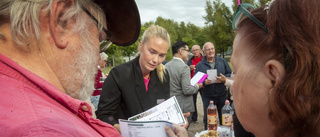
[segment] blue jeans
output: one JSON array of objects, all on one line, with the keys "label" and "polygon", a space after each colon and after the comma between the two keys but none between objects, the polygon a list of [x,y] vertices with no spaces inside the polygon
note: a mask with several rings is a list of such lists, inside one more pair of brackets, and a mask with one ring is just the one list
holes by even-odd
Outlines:
[{"label": "blue jeans", "polygon": [[226,97],[224,96],[213,97],[201,96],[202,98],[204,114],[203,121],[204,125],[204,129],[207,130],[207,107],[209,106],[210,102],[210,100],[214,101],[214,104],[217,106],[219,118],[219,122],[221,125],[222,121],[222,116],[221,111],[223,107],[225,104]]},{"label": "blue jeans", "polygon": [[92,96],[90,97],[91,101],[95,108],[95,112],[98,108],[98,106],[100,95],[96,95],[98,96]]}]

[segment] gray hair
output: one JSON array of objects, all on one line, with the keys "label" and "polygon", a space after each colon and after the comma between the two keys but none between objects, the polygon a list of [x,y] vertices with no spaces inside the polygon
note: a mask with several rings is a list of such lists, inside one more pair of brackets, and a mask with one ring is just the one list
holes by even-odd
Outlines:
[{"label": "gray hair", "polygon": [[203,45],[203,49],[201,50],[205,51],[205,46],[209,44],[212,44],[214,47],[215,48],[214,44],[211,42],[207,42]]},{"label": "gray hair", "polygon": [[193,45],[192,48],[195,47],[199,47],[200,51],[201,49],[202,48],[198,45]]},{"label": "gray hair", "polygon": [[[11,26],[11,33],[13,40],[19,44],[24,45],[28,44],[27,39],[33,37],[39,40],[40,36],[40,22],[39,18],[42,13],[47,14],[50,16],[52,11],[51,7],[54,0],[0,0],[0,21],[1,19],[0,25],[10,22]],[[83,21],[82,11],[82,5],[86,7],[90,11],[95,11],[96,18],[100,22],[105,22],[105,17],[101,8],[90,0],[75,0],[73,5],[61,16],[61,21],[63,22],[69,19],[73,19],[78,20],[75,25],[76,26],[74,31],[78,32],[83,30],[86,26],[86,21]],[[0,38],[5,37],[3,33],[0,32]],[[102,31],[102,26],[99,26],[99,31]]]}]

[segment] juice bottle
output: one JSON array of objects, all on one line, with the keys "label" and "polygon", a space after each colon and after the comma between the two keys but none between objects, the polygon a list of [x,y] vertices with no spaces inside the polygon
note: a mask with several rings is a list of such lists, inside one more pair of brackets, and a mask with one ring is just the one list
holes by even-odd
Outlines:
[{"label": "juice bottle", "polygon": [[233,111],[229,104],[229,101],[227,100],[226,99],[224,107],[222,109],[222,124],[220,125],[225,126],[231,127],[232,123],[232,114],[230,113],[234,113],[231,111]]},{"label": "juice bottle", "polygon": [[214,105],[212,100],[211,100],[209,105],[207,109],[207,127],[208,131],[213,130],[215,130],[216,132],[217,128],[217,109]]}]

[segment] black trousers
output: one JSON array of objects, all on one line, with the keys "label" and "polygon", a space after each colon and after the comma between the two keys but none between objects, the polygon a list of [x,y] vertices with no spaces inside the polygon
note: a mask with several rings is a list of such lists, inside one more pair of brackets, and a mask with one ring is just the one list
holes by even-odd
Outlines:
[{"label": "black trousers", "polygon": [[193,95],[193,100],[195,111],[191,113],[191,120],[193,121],[197,121],[197,116],[198,118],[197,111],[197,97],[198,91],[197,93]]}]

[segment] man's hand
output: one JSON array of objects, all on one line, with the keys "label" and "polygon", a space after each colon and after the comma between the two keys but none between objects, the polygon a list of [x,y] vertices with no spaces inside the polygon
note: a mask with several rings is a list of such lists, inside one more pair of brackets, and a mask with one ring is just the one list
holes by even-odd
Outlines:
[{"label": "man's hand", "polygon": [[120,126],[119,124],[115,124],[114,127],[114,128],[118,130],[118,131],[121,135]]},{"label": "man's hand", "polygon": [[191,71],[195,69],[195,65],[190,65],[189,68],[190,66],[190,71]]},{"label": "man's hand", "polygon": [[203,87],[203,84],[201,83],[195,83],[198,85],[199,89]]},{"label": "man's hand", "polygon": [[173,130],[168,126],[165,127],[165,130],[168,136],[171,137],[188,137],[188,133],[186,129],[185,128],[180,126],[176,124],[172,125],[174,126],[174,130]]},{"label": "man's hand", "polygon": [[181,126],[185,128],[187,128],[189,124],[187,118],[188,117],[190,116],[190,112],[186,112],[188,113],[183,113],[185,121],[186,121],[186,124],[182,125]]},{"label": "man's hand", "polygon": [[208,79],[205,80],[205,85],[208,85],[213,84],[212,80]]}]

